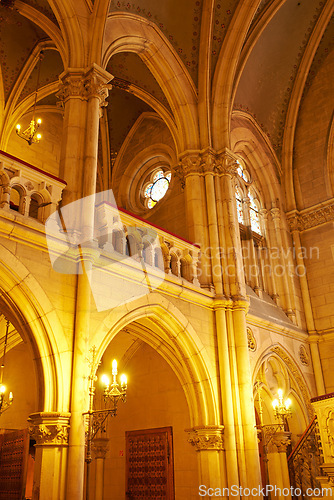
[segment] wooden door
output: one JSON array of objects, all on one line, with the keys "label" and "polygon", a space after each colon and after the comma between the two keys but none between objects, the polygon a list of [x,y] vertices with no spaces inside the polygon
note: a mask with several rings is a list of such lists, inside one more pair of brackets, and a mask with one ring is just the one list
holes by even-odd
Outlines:
[{"label": "wooden door", "polygon": [[174,500],[174,478],[172,428],[169,427],[162,428],[150,429],[126,432],[126,495],[128,500]]},{"label": "wooden door", "polygon": [[28,429],[22,430],[8,431],[0,435],[0,500],[21,500],[24,496],[27,463],[29,447],[29,442]]}]

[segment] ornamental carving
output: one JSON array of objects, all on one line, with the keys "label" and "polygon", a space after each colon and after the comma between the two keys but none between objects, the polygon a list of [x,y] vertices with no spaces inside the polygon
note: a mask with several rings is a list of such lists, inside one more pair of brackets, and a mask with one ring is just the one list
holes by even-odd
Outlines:
[{"label": "ornamental carving", "polygon": [[82,72],[76,71],[70,72],[60,77],[60,89],[56,95],[60,101],[62,106],[69,98],[80,98],[83,100],[87,100],[94,96],[100,99],[100,106],[108,106],[106,101],[109,91],[113,86],[105,81],[107,79],[111,80],[113,77],[105,72],[102,73],[98,68],[94,67],[87,72]]},{"label": "ornamental carving", "polygon": [[308,354],[304,345],[301,345],[299,351],[299,357],[301,362],[304,366],[308,366],[309,364],[309,358]]},{"label": "ornamental carving", "polygon": [[68,445],[69,419],[69,414],[47,413],[37,413],[31,415],[28,421],[30,425],[29,428],[29,433],[32,439],[36,440],[36,445],[43,445],[64,446]]},{"label": "ornamental carving", "polygon": [[190,433],[189,434],[188,442],[195,446],[196,451],[209,450],[220,451],[224,450],[223,430],[223,426],[205,426],[207,427],[196,428],[185,431]]},{"label": "ornamental carving", "polygon": [[247,327],[247,332],[248,348],[251,352],[255,352],[257,348],[257,345],[256,340],[252,331],[251,328]]},{"label": "ornamental carving", "polygon": [[216,168],[219,173],[224,175],[228,175],[231,177],[237,176],[238,175],[238,171],[239,165],[236,159],[230,151],[226,149],[224,152],[219,154],[217,158]]},{"label": "ornamental carving", "polygon": [[194,173],[199,173],[200,171],[201,159],[199,152],[195,152],[187,154],[181,158],[181,164],[184,176]]},{"label": "ornamental carving", "polygon": [[109,439],[105,438],[95,438],[93,441],[92,446],[92,450],[96,459],[105,459],[108,451],[108,447]]},{"label": "ornamental carving", "polygon": [[289,432],[279,431],[274,434],[272,438],[272,443],[276,448],[279,454],[280,453],[286,453],[288,445],[291,444],[291,433]]},{"label": "ornamental carving", "polygon": [[314,415],[314,411],[312,406],[310,403],[310,397],[306,388],[305,382],[300,374],[298,369],[294,362],[290,358],[281,347],[277,346],[271,347],[271,351],[275,353],[283,360],[285,364],[289,369],[294,377],[298,385],[303,397],[304,402],[308,411],[308,414],[311,420]]},{"label": "ornamental carving", "polygon": [[324,207],[320,207],[313,210],[302,213],[295,211],[288,214],[288,221],[291,232],[297,230],[301,232],[306,230],[334,220],[334,202],[331,204]]}]

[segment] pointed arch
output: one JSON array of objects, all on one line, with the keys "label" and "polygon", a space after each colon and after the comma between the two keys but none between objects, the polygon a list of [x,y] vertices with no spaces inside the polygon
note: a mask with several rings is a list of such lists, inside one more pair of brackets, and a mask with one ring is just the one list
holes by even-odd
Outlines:
[{"label": "pointed arch", "polygon": [[271,358],[278,360],[284,368],[288,376],[293,382],[294,387],[293,394],[301,409],[305,420],[305,428],[314,415],[314,411],[310,402],[311,396],[309,388],[302,373],[299,368],[297,363],[293,358],[281,344],[277,343],[269,347],[262,352],[258,359],[253,372],[253,383],[255,388],[256,377],[257,377],[262,365]]},{"label": "pointed arch", "polygon": [[293,153],[295,137],[295,133],[300,105],[307,77],[318,47],[320,42],[334,11],[334,2],[330,0],[325,5],[313,30],[302,58],[292,90],[290,98],[284,129],[282,152],[282,166],[284,177],[285,197],[287,201],[287,211],[293,210],[297,208],[297,204],[293,174]]},{"label": "pointed arch", "polygon": [[238,63],[244,42],[251,22],[255,14],[260,2],[251,0],[239,2],[222,45],[213,78],[212,91],[212,131],[213,145],[214,149],[219,150],[229,146],[230,138],[230,120],[232,109],[231,107],[234,83]]},{"label": "pointed arch", "polygon": [[218,398],[218,390],[216,384],[216,374],[213,364],[211,364],[202,342],[189,322],[177,307],[157,293],[151,293],[143,298],[136,300],[129,305],[116,307],[104,320],[102,325],[91,340],[91,344],[99,346],[97,352],[97,359],[99,360],[113,338],[129,325],[135,326],[137,336],[156,350],[167,362],[178,378],[184,391],[189,409],[191,426],[220,425],[221,421]]},{"label": "pointed arch", "polygon": [[168,101],[173,113],[180,139],[180,146],[181,152],[187,149],[197,149],[199,145],[197,106],[197,96],[195,86],[182,62],[172,46],[155,24],[148,21],[137,15],[122,12],[120,13],[112,13],[107,20],[103,50],[102,65],[105,69],[111,56],[119,52],[133,52],[139,55],[161,87]]},{"label": "pointed arch", "polygon": [[41,286],[25,266],[6,248],[0,244],[1,259],[0,264],[0,306],[13,324],[22,338],[29,343],[33,353],[39,384],[38,391],[38,399],[39,411],[67,411],[69,403],[69,388],[71,355],[57,314]]}]

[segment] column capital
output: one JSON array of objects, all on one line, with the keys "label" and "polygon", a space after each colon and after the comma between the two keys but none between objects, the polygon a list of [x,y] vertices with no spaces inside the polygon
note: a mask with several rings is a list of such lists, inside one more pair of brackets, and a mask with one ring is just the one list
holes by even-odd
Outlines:
[{"label": "column capital", "polygon": [[185,176],[190,175],[188,174],[200,173],[201,160],[200,151],[198,150],[189,150],[182,153],[179,158],[180,160],[180,165]]},{"label": "column capital", "polygon": [[109,439],[107,438],[94,438],[92,445],[92,450],[96,459],[105,459],[109,448],[108,449]]},{"label": "column capital", "polygon": [[188,442],[195,446],[196,451],[207,451],[211,450],[216,451],[220,451],[224,450],[224,440],[223,438],[224,426],[205,426],[201,427],[195,427],[191,429],[186,430],[189,434]]},{"label": "column capital", "polygon": [[227,148],[225,148],[217,153],[217,169],[221,174],[226,175],[233,177],[237,175],[238,164],[236,156]]},{"label": "column capital", "polygon": [[113,87],[109,82],[113,79],[112,75],[94,63],[93,65],[87,68],[69,68],[59,76],[60,85],[60,89],[56,95],[62,104],[71,98],[78,98],[82,100],[88,100],[93,97],[99,98],[101,106],[107,106],[106,99],[108,96],[108,91]]},{"label": "column capital", "polygon": [[291,433],[289,432],[282,431],[279,431],[275,432],[272,438],[272,443],[277,449],[278,453],[286,453],[288,445],[291,443]]},{"label": "column capital", "polygon": [[28,420],[29,426],[29,433],[32,438],[36,440],[37,446],[68,446],[68,438],[70,413],[44,412],[34,413],[30,415]]}]

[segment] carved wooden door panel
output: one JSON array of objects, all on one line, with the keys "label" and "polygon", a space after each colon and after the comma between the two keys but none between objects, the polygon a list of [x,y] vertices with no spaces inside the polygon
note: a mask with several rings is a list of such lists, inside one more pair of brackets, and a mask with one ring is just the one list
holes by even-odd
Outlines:
[{"label": "carved wooden door panel", "polygon": [[12,431],[0,435],[0,500],[21,500],[24,496],[25,480],[29,446],[29,438],[27,429],[22,430]]},{"label": "carved wooden door panel", "polygon": [[174,500],[174,480],[172,427],[150,429],[135,431],[130,431],[126,432],[126,495],[128,500]]}]

